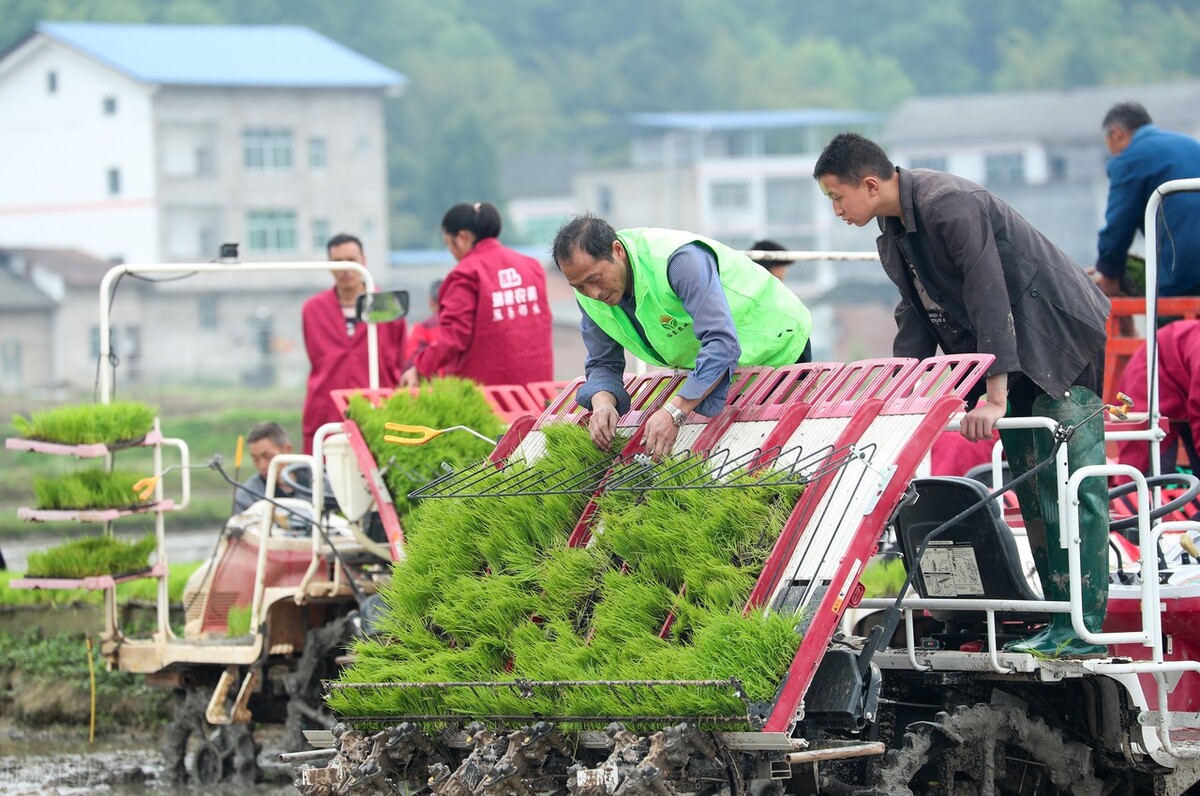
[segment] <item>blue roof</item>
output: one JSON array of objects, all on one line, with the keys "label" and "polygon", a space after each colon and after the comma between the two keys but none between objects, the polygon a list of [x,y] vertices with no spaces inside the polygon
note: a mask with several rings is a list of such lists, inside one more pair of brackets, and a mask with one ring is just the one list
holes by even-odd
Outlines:
[{"label": "blue roof", "polygon": [[386,89],[405,85],[407,77],[303,26],[150,25],[71,22],[39,22],[35,31],[93,58],[140,82],[166,85],[313,88],[369,88]]},{"label": "blue roof", "polygon": [[637,113],[630,116],[633,125],[664,129],[695,130],[752,130],[882,123],[885,117],[882,113],[833,109],[802,109],[798,110],[774,110],[676,113]]}]

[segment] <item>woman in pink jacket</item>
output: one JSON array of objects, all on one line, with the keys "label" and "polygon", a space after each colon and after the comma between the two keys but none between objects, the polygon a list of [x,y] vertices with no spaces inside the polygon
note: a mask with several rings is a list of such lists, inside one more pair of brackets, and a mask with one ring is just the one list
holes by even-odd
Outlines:
[{"label": "woman in pink jacket", "polygon": [[502,226],[498,210],[487,202],[455,205],[445,215],[442,222],[443,239],[458,263],[443,281],[439,294],[439,327],[436,341],[416,354],[412,365],[401,377],[401,386],[416,386],[419,380],[441,373],[469,378],[483,385],[518,384],[553,379],[553,357],[551,341],[551,317],[546,291],[545,268],[537,261],[504,246],[497,240]]}]

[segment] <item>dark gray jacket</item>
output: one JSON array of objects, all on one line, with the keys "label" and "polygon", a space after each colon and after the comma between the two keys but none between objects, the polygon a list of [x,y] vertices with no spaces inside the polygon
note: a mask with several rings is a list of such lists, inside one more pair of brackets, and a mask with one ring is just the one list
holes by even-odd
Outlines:
[{"label": "dark gray jacket", "polygon": [[1106,344],[1105,324],[1111,304],[1083,270],[1007,204],[981,186],[951,174],[923,169],[898,169],[903,218],[880,218],[879,254],[886,273],[900,289],[900,300],[895,313],[898,329],[893,348],[896,356],[924,358],[934,355],[939,344],[934,329],[905,271],[910,262],[933,302],[976,337],[978,353],[992,353],[996,360],[987,374],[1022,372],[1046,392],[1059,398]]}]

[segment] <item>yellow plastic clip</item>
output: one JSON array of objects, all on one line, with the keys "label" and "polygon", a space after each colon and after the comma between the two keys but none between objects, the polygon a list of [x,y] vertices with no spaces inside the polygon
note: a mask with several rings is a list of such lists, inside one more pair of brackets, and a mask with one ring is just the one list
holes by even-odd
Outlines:
[{"label": "yellow plastic clip", "polygon": [[1128,420],[1128,412],[1133,409],[1134,403],[1130,397],[1122,393],[1118,392],[1117,399],[1120,405],[1105,405],[1105,409],[1114,420],[1124,421]]},{"label": "yellow plastic clip", "polygon": [[138,480],[133,486],[133,490],[137,495],[139,500],[143,502],[149,500],[157,485],[160,479],[158,476],[150,476]]},{"label": "yellow plastic clip", "polygon": [[434,429],[424,426],[402,424],[389,422],[384,425],[385,430],[396,431],[417,436],[405,436],[385,435],[384,440],[392,443],[406,445],[420,445],[444,433],[462,430],[492,444],[497,441],[485,435],[466,426],[461,425],[443,429]]},{"label": "yellow plastic clip", "polygon": [[388,430],[417,436],[405,436],[385,435],[384,440],[392,443],[406,445],[420,445],[451,429],[437,430],[424,426],[402,424],[389,422],[383,427]]}]

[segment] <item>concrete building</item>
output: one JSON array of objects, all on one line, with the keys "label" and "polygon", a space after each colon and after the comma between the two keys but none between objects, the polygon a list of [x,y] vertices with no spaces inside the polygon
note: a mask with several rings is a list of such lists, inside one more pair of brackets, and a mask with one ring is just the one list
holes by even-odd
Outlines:
[{"label": "concrete building", "polygon": [[886,119],[879,113],[805,108],[798,110],[691,113],[644,113],[631,116],[632,133],[629,166],[577,173],[572,186],[576,205],[609,219],[616,227],[656,226],[697,231],[735,247],[747,246],[758,238],[773,238],[799,249],[834,249],[844,242],[810,173],[824,143],[837,131],[854,130],[875,136]]},{"label": "concrete building", "polygon": [[[829,109],[636,114],[631,117],[630,163],[627,167],[577,172],[572,182],[573,201],[579,210],[589,210],[609,220],[616,228],[652,226],[682,229],[705,235],[737,248],[747,248],[757,239],[770,238],[794,250],[841,250],[874,252],[874,237],[845,227],[835,216],[811,174],[815,161],[825,143],[837,132],[851,130],[878,137],[885,121],[883,114]],[[814,262],[791,266],[785,280],[814,310],[814,358],[840,359],[887,354],[873,341],[862,337],[879,322],[841,324],[834,304],[821,298],[839,284],[864,282],[881,288],[882,273],[877,262]],[[874,314],[888,312],[880,301]]]},{"label": "concrete building", "polygon": [[1059,91],[1021,92],[914,98],[904,102],[888,120],[881,141],[899,166],[944,169],[980,183],[1005,199],[1082,266],[1089,267],[1095,262],[1097,233],[1103,225],[1108,186],[1105,168],[1109,155],[1102,139],[1101,122],[1108,109],[1117,102],[1134,101],[1144,104],[1157,126],[1195,136],[1200,134],[1200,81],[1165,84],[1093,87]]},{"label": "concrete building", "polygon": [[328,235],[342,230],[362,237],[369,259],[384,263],[389,245],[383,98],[400,92],[407,78],[303,27],[288,26],[197,26],[43,22],[0,58],[0,228],[0,245],[83,249],[101,257],[132,262],[212,261],[223,242],[240,241],[243,260],[306,260],[319,258]]}]

